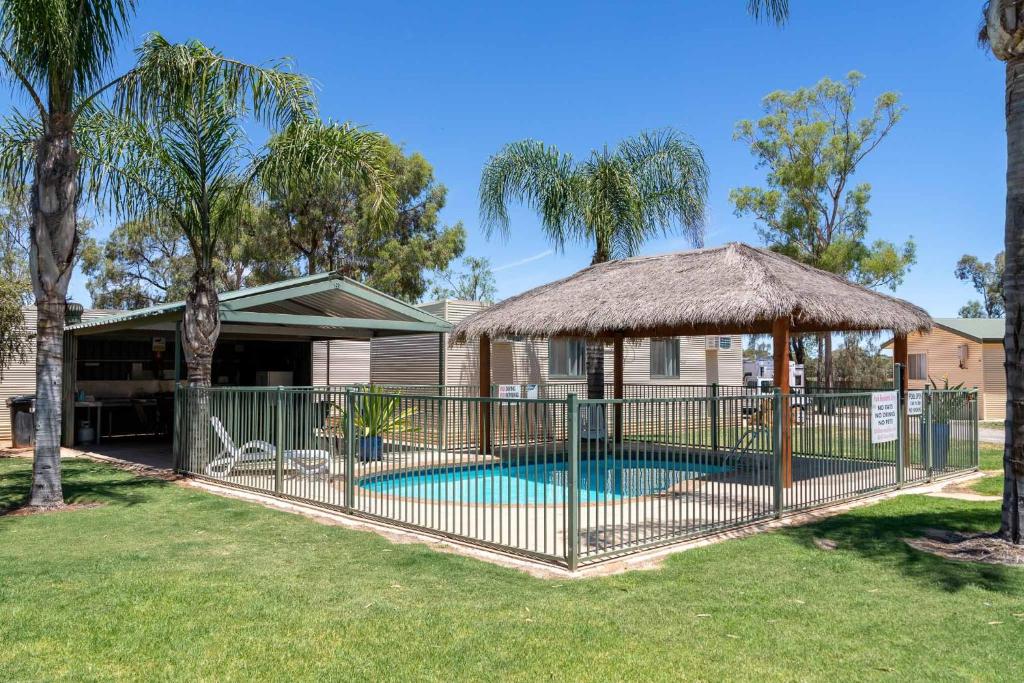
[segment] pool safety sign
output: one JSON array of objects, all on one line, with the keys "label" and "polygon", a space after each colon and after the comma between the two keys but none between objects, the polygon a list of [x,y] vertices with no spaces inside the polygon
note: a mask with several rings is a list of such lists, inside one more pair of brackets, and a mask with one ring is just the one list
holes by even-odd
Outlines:
[{"label": "pool safety sign", "polygon": [[521,398],[520,384],[500,384],[498,387],[498,399],[517,399]]},{"label": "pool safety sign", "polygon": [[898,393],[893,391],[871,393],[871,438],[872,444],[877,444],[890,442],[898,440]]},{"label": "pool safety sign", "polygon": [[920,416],[923,411],[923,391],[917,390],[919,391],[909,391],[907,395],[907,416]]}]

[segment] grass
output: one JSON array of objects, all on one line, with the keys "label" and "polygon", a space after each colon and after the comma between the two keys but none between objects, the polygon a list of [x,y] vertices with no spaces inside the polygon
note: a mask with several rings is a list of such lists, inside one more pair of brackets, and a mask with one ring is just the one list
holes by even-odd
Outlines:
[{"label": "grass", "polygon": [[987,476],[972,483],[969,487],[975,492],[983,495],[998,496],[1002,496],[1003,490],[1004,478],[1002,474]]},{"label": "grass", "polygon": [[[304,518],[162,482],[138,478],[97,463],[70,460],[64,465],[68,501],[104,501],[102,508],[0,519],[0,670],[4,681],[144,679],[268,680],[407,679],[448,680],[646,679],[867,680],[1013,680],[1024,667],[1020,638],[1024,624],[1024,570],[944,561],[912,550],[899,540],[929,526],[981,531],[998,525],[998,505],[906,495],[817,523],[700,548],[671,557],[661,570],[579,581],[545,581],[466,558],[437,553],[422,545],[394,545],[375,535],[321,525]],[[31,475],[28,460],[0,459],[0,508],[20,503]],[[836,540],[838,550],[821,550],[812,542],[816,536]]]}]

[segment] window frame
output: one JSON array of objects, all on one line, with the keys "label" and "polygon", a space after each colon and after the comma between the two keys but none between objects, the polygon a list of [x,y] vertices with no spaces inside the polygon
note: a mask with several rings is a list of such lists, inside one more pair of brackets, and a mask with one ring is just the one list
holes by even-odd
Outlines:
[{"label": "window frame", "polygon": [[[548,379],[580,379],[586,377],[586,339],[573,337],[556,337],[548,339]],[[578,354],[579,374],[572,374],[570,357],[572,345],[578,345]],[[566,369],[565,373],[555,372],[556,349],[564,349],[564,364]]]},{"label": "window frame", "polygon": [[732,350],[732,337],[728,335],[719,335],[718,338],[718,343],[717,348],[720,350]]},{"label": "window frame", "polygon": [[[907,357],[907,376],[909,380],[920,381],[927,381],[928,377],[928,358],[926,353],[909,353]],[[917,373],[914,372],[918,361],[923,369],[923,372]]]},{"label": "window frame", "polygon": [[[681,371],[681,358],[679,337],[658,337],[650,339],[649,354],[649,375],[650,379],[679,379]],[[656,360],[655,343],[674,349],[674,373],[664,373],[656,372],[655,364]],[[660,359],[664,362],[666,355],[663,352]],[[665,370],[664,364],[660,369]]]}]

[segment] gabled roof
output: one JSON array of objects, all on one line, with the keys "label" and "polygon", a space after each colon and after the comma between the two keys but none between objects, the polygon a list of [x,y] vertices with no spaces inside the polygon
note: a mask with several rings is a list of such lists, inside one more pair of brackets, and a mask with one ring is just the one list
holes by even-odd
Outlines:
[{"label": "gabled roof", "polygon": [[936,326],[958,335],[981,342],[1003,341],[1005,334],[1005,318],[938,318],[934,320]]},{"label": "gabled roof", "polygon": [[[449,331],[450,326],[447,322],[405,302],[334,272],[295,278],[265,285],[226,292],[219,296],[221,322],[227,323],[294,326],[331,331],[346,329],[372,330],[400,334]],[[67,326],[70,331],[99,328],[132,327],[131,323],[163,322],[180,319],[185,309],[185,301],[176,301]]]},{"label": "gabled roof", "polygon": [[451,337],[456,343],[486,335],[493,339],[505,336],[653,337],[658,336],[768,333],[777,319],[788,318],[793,332],[860,331],[891,330],[899,334],[931,329],[932,320],[924,310],[908,302],[876,292],[777,253],[738,243],[731,243],[718,247],[612,261],[590,266],[573,275],[505,300],[458,322]]}]

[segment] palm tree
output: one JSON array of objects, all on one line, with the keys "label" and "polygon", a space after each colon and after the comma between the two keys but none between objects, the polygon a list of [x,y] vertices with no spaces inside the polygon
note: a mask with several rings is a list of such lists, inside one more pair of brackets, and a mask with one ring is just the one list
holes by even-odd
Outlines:
[{"label": "palm tree", "polygon": [[[559,251],[570,241],[594,244],[592,264],[634,255],[647,239],[679,231],[696,245],[702,245],[708,171],[700,149],[677,131],[666,129],[650,132],[622,141],[615,150],[594,150],[586,160],[578,163],[570,155],[536,140],[524,140],[507,145],[484,165],[479,193],[482,225],[488,237],[495,232],[507,238],[509,231],[508,205],[514,202],[525,204],[539,214],[544,232]],[[588,397],[603,397],[603,342],[591,339],[587,344]]]},{"label": "palm tree", "polygon": [[1024,79],[1024,7],[1019,0],[991,0],[984,4],[980,40],[989,47],[996,58],[1005,62],[1005,99],[1007,151],[1005,238],[1005,259],[1002,288],[1006,320],[1006,327],[1004,340],[1007,396],[1006,436],[1004,450],[1004,489],[999,536],[1016,544],[1022,543],[1024,535],[1024,411],[1016,409],[1024,400],[1024,282],[1024,148],[1024,92],[1019,85]]},{"label": "palm tree", "polygon": [[[334,182],[343,177],[369,189],[376,202],[373,208],[386,217],[395,209],[384,136],[347,125],[324,123],[310,116],[314,110],[309,79],[279,65],[260,67],[236,64],[225,70],[225,58],[197,41],[172,46],[157,35],[150,36],[139,51],[140,74],[163,72],[176,80],[193,82],[186,95],[149,102],[145,97],[121,111],[95,111],[97,157],[110,172],[109,195],[116,209],[128,217],[154,217],[178,228],[190,247],[195,268],[186,300],[182,342],[190,386],[209,386],[211,378],[211,363],[220,329],[215,263],[238,228],[244,212],[266,184],[275,186]],[[253,152],[243,127],[251,116],[277,132],[268,144]],[[141,115],[127,115],[125,109]]]},{"label": "palm tree", "polygon": [[80,119],[89,104],[119,81],[106,79],[116,50],[135,8],[135,0],[4,0],[0,5],[0,60],[7,77],[28,106],[30,114],[14,113],[15,130],[0,132],[0,175],[13,186],[30,181],[32,223],[30,232],[32,285],[38,317],[36,338],[37,358],[34,465],[29,505],[55,506],[63,503],[60,475],[60,439],[64,318],[67,292],[79,238],[75,211],[80,200],[80,156],[75,136]]}]

